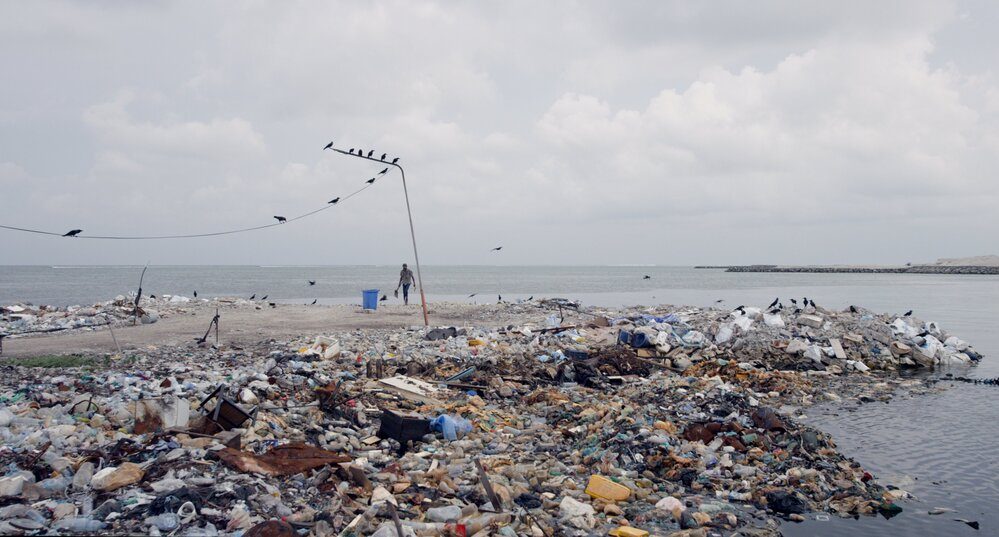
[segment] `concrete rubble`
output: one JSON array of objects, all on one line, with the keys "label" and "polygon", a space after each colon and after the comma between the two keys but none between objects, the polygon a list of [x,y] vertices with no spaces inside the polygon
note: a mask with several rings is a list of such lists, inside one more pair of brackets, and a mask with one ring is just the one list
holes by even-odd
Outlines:
[{"label": "concrete rubble", "polygon": [[[4,365],[0,394],[0,533],[5,534],[300,535],[500,535],[504,536],[605,535],[778,535],[780,525],[820,511],[849,516],[898,513],[907,493],[879,486],[877,478],[838,451],[831,437],[798,421],[803,407],[822,401],[885,397],[907,382],[892,373],[899,369],[974,363],[981,359],[973,347],[932,323],[856,310],[837,312],[815,308],[796,314],[690,308],[578,309],[562,302],[564,320],[547,304],[488,305],[511,324],[305,334],[296,341],[263,341],[247,348],[188,346],[141,350],[100,370],[28,368]],[[35,320],[5,320],[5,327],[57,325],[91,317],[77,312],[32,310]],[[156,302],[160,316],[182,310],[165,298]],[[109,313],[130,306],[125,299],[100,306]]]}]

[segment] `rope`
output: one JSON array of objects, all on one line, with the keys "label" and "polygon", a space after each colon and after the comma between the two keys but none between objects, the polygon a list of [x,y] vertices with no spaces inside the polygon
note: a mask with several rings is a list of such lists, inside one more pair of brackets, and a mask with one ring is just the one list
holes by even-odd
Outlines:
[{"label": "rope", "polygon": [[[327,204],[322,207],[298,216],[287,218],[285,222],[279,222],[263,225],[224,231],[188,234],[139,236],[95,235],[77,235],[72,238],[111,240],[155,240],[196,238],[218,236],[255,231],[283,225],[287,223],[303,219],[334,207],[370,188],[374,183],[370,183],[351,193],[341,197],[336,204]],[[0,228],[16,231],[62,237],[64,233],[46,231],[0,224]],[[349,153],[333,148],[338,152],[346,155]],[[376,159],[367,159],[377,162],[383,162]],[[391,165],[385,161],[384,164]]]}]

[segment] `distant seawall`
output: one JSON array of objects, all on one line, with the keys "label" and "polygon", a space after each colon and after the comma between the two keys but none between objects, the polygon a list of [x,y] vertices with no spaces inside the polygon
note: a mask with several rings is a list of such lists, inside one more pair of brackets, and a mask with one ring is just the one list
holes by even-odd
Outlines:
[{"label": "distant seawall", "polygon": [[988,275],[999,274],[999,266],[953,266],[931,265],[918,265],[903,267],[875,267],[803,266],[753,265],[738,265],[736,266],[698,266],[694,268],[703,268],[724,269],[728,272],[774,272],[797,273],[896,273],[919,274],[955,274]]}]

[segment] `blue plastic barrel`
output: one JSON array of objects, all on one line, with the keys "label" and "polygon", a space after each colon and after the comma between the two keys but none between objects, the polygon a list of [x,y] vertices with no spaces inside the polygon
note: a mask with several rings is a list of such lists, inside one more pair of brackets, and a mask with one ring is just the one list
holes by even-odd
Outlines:
[{"label": "blue plastic barrel", "polygon": [[363,300],[362,303],[364,309],[376,310],[378,301],[379,289],[370,289],[362,291],[362,296]]}]

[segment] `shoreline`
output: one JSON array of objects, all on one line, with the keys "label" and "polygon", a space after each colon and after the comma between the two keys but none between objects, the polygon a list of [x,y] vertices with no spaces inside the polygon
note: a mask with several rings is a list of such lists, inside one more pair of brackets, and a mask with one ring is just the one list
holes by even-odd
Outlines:
[{"label": "shoreline", "polygon": [[771,265],[723,265],[721,266],[695,266],[694,269],[723,269],[728,272],[783,273],[885,273],[908,274],[947,274],[970,275],[994,275],[999,274],[999,266],[964,266],[920,265],[897,267],[871,266],[793,266]]}]

